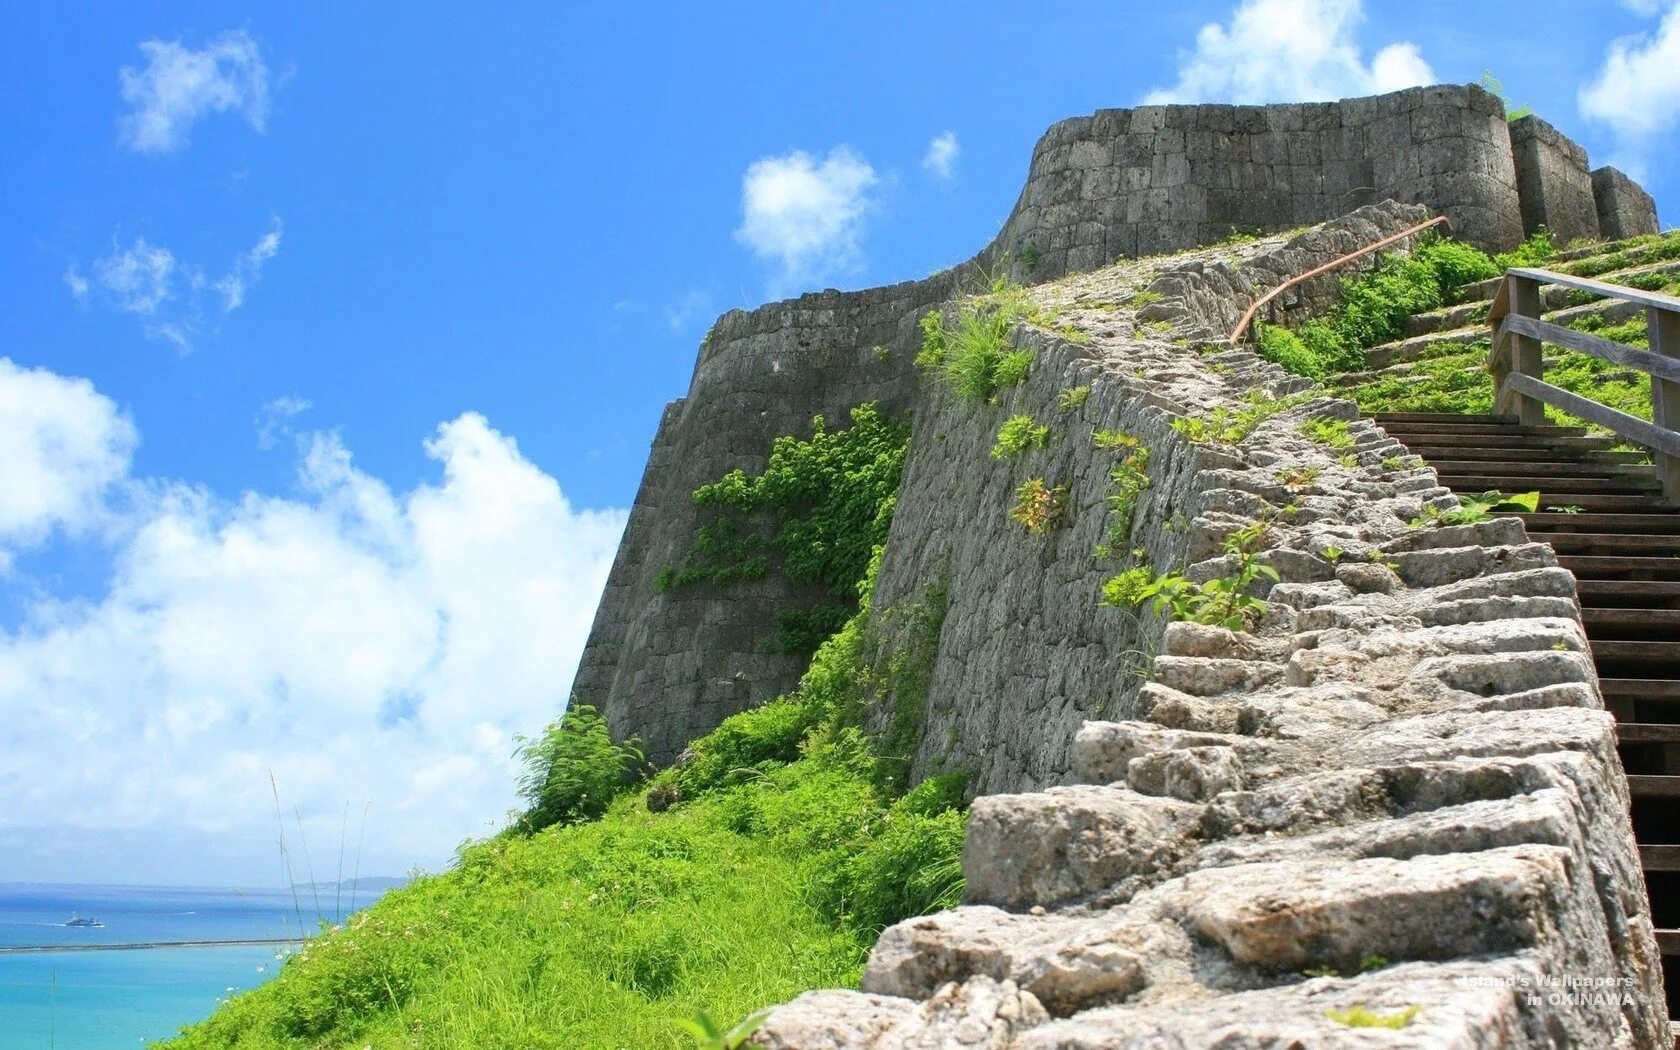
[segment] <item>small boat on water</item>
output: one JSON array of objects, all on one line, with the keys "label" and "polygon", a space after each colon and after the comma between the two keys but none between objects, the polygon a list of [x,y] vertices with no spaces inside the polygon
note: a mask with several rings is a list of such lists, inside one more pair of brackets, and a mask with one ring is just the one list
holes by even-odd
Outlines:
[{"label": "small boat on water", "polygon": [[73,916],[65,922],[64,926],[68,927],[83,928],[103,928],[104,923],[96,919],[78,916]]}]

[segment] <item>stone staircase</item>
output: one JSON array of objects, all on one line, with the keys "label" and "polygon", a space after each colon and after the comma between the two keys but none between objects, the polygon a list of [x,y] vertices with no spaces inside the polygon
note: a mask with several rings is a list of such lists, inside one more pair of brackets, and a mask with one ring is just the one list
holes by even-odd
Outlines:
[{"label": "stone staircase", "polygon": [[1582,617],[1607,709],[1617,720],[1618,750],[1628,775],[1634,826],[1665,969],[1665,987],[1672,1015],[1680,1004],[1680,747],[1680,505],[1663,499],[1652,469],[1638,453],[1614,450],[1614,439],[1591,436],[1584,428],[1559,426],[1524,427],[1500,416],[1438,413],[1378,413],[1374,420],[1437,471],[1441,483],[1463,497],[1494,490],[1508,493],[1539,491],[1539,511],[1520,515],[1531,538],[1551,544],[1560,566],[1575,573]]}]

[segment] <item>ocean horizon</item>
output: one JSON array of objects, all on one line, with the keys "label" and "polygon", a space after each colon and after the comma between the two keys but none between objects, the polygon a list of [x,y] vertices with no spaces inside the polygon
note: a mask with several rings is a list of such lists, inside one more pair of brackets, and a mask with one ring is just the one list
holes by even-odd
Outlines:
[{"label": "ocean horizon", "polygon": [[[0,1050],[132,1050],[175,1035],[182,1027],[207,1017],[223,999],[269,980],[294,948],[289,944],[120,949],[99,946],[137,943],[301,940],[377,899],[395,880],[370,879],[351,889],[319,884],[292,889],[0,883],[0,948],[47,948],[29,953],[0,952]],[[77,916],[102,923],[98,927],[65,925]]]}]

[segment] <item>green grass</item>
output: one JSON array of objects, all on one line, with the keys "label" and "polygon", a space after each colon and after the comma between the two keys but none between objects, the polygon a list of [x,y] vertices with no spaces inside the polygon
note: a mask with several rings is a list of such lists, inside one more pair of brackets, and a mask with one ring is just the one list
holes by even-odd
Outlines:
[{"label": "green grass", "polygon": [[673,1047],[693,1045],[679,1025],[697,1011],[732,1020],[811,987],[855,984],[865,954],[861,942],[826,919],[807,893],[809,861],[772,835],[742,833],[732,829],[730,797],[660,815],[647,812],[639,797],[622,798],[600,822],[472,846],[454,870],[394,892],[341,931],[314,943],[286,963],[274,981],[234,999],[172,1045],[183,1048],[361,1046],[397,1047]]}]

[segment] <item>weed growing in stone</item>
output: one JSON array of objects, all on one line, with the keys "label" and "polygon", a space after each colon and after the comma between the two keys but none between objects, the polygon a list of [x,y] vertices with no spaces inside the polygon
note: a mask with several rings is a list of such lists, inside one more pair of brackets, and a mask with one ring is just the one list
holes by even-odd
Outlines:
[{"label": "weed growing in stone", "polygon": [[1037,424],[1031,415],[1019,414],[1008,418],[1001,425],[990,454],[993,459],[1012,459],[1030,448],[1042,448],[1047,444],[1049,429],[1047,425]]},{"label": "weed growing in stone", "polygon": [[1432,505],[1425,507],[1422,515],[1409,523],[1414,528],[1472,524],[1488,520],[1500,513],[1533,513],[1538,509],[1539,491],[1510,495],[1506,495],[1494,489],[1476,496],[1461,496],[1459,508],[1442,510]]},{"label": "weed growing in stone", "polygon": [[1401,1029],[1406,1027],[1423,1011],[1421,1006],[1413,1005],[1394,1013],[1380,1014],[1371,1010],[1362,1004],[1357,1004],[1346,1009],[1331,1009],[1324,1012],[1326,1016],[1340,1024],[1353,1028]]},{"label": "weed growing in stone", "polygon": [[1088,400],[1093,389],[1089,383],[1081,386],[1067,388],[1061,391],[1058,400],[1058,410],[1064,413],[1075,411],[1084,405]]},{"label": "weed growing in stone", "polygon": [[1305,420],[1300,423],[1299,430],[1308,439],[1333,449],[1351,448],[1355,443],[1350,431],[1350,421],[1318,417]]},{"label": "weed growing in stone", "polygon": [[1067,489],[1066,485],[1048,486],[1042,477],[1035,477],[1023,482],[1016,492],[1016,501],[1010,512],[1010,517],[1034,534],[1044,534],[1059,524],[1063,514]]}]

